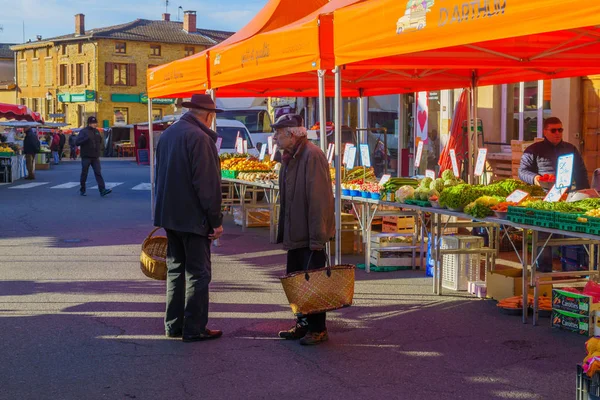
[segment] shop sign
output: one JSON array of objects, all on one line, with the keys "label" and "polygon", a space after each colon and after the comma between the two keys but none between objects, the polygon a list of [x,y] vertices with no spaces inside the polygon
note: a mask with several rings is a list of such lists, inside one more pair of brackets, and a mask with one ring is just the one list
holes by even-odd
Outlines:
[{"label": "shop sign", "polygon": [[507,202],[510,202],[518,204],[524,200],[528,197],[529,197],[529,193],[526,192],[521,190],[517,189],[509,195],[506,199]]},{"label": "shop sign", "polygon": [[259,159],[259,161],[263,161],[266,155],[266,152],[268,145],[263,143],[261,146],[260,154]]},{"label": "shop sign", "polygon": [[559,156],[558,158],[557,165],[556,172],[557,170],[556,178],[556,182],[555,186],[560,189],[565,188],[570,188],[572,184],[572,179],[574,159],[574,153]]},{"label": "shop sign", "polygon": [[[170,105],[175,103],[176,99],[168,98],[156,98],[151,100],[153,104],[162,105]],[[139,99],[138,101],[143,104],[147,104],[148,102],[148,96],[146,93],[142,93],[139,95]]]},{"label": "shop sign", "polygon": [[123,126],[127,125],[128,117],[128,110],[126,109],[115,109],[114,112],[114,126]]},{"label": "shop sign", "polygon": [[420,165],[420,164],[422,156],[424,144],[425,143],[421,140],[418,144],[417,147],[416,156],[414,161],[414,165],[417,169]]},{"label": "shop sign", "polygon": [[351,146],[349,149],[348,154],[347,163],[346,165],[347,169],[353,169],[354,167],[357,153],[357,149],[355,146]]},{"label": "shop sign", "polygon": [[428,92],[422,91],[424,92],[418,92],[417,97],[417,112],[415,124],[416,130],[416,136],[422,140],[426,140],[428,137]]},{"label": "shop sign", "polygon": [[74,93],[76,94],[68,93],[64,93],[58,94],[58,98],[59,102],[68,103],[86,102],[91,101],[96,101],[96,92],[92,90],[87,90],[83,93]]},{"label": "shop sign", "polygon": [[544,199],[545,202],[555,202],[559,201],[566,192],[568,188],[567,187],[560,189],[558,189],[555,184],[550,190]]},{"label": "shop sign", "polygon": [[474,174],[476,176],[482,176],[484,171],[485,164],[487,155],[487,148],[483,148],[479,149],[475,167]]},{"label": "shop sign", "polygon": [[386,183],[391,179],[391,175],[389,174],[384,174],[381,179],[379,183],[380,186],[382,186]]},{"label": "shop sign", "polygon": [[360,148],[361,159],[363,167],[368,168],[372,167],[371,166],[370,153],[368,144],[362,144],[361,143]]},{"label": "shop sign", "polygon": [[451,149],[450,148],[449,153],[451,160],[453,172],[456,178],[457,177],[458,178],[460,174],[459,170],[456,156],[455,149]]},{"label": "shop sign", "polygon": [[427,169],[425,172],[425,176],[432,179],[435,179],[435,172],[436,171]]}]

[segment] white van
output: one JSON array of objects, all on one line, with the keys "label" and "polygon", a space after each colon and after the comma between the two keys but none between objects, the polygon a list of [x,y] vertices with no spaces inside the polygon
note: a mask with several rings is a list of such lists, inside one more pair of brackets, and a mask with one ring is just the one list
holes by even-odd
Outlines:
[{"label": "white van", "polygon": [[245,125],[237,120],[233,120],[217,118],[216,123],[218,136],[222,138],[222,142],[220,152],[220,154],[229,153],[236,153],[235,144],[238,134],[243,140],[247,140],[248,148],[248,154],[258,157],[260,152],[255,147],[249,132]]}]

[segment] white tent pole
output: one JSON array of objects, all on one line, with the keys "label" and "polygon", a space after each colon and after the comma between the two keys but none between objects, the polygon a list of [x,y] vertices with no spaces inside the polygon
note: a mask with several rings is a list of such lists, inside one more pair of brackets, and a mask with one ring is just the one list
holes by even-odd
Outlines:
[{"label": "white tent pole", "polygon": [[400,93],[398,101],[398,129],[397,133],[398,135],[398,139],[397,170],[397,176],[401,178],[402,159],[402,155],[404,128],[406,122],[405,119],[405,104],[406,96]]},{"label": "white tent pole", "polygon": [[[483,177],[475,178],[474,173],[475,169],[476,159],[478,155],[479,144],[478,139],[478,124],[477,120],[478,116],[478,91],[475,74],[473,80],[472,90],[473,96],[473,117],[474,123],[473,146],[473,160],[471,170],[473,173],[473,179],[479,180]],[[481,183],[480,181],[476,183]]]},{"label": "white tent pole", "polygon": [[[362,144],[368,143],[368,135],[366,130],[368,127],[368,97],[365,97],[363,93],[363,89],[360,89],[359,92],[360,93],[359,98],[359,117],[358,126],[360,130],[358,135],[359,141]],[[375,149],[371,149],[372,152]]]},{"label": "white tent pole", "polygon": [[468,89],[467,100],[467,134],[468,150],[467,159],[465,164],[467,167],[466,171],[467,173],[467,183],[471,184],[473,183],[472,166],[473,150],[472,131],[471,127],[472,113],[472,103],[471,99],[472,91],[472,87]]},{"label": "white tent pole", "polygon": [[341,182],[342,178],[341,173],[341,165],[342,161],[341,156],[342,116],[341,71],[339,67],[336,67],[334,71],[335,75],[335,131],[335,215],[336,234],[335,239],[335,265],[341,265],[341,208],[342,204],[341,199]]},{"label": "white tent pole", "polygon": [[150,173],[151,195],[151,219],[155,218],[154,217],[155,203],[155,179],[154,156],[154,147],[153,124],[152,105],[153,101],[152,98],[148,98],[148,111],[149,133],[149,153]]},{"label": "white tent pole", "polygon": [[[211,89],[209,91],[212,99],[216,106],[216,95],[215,90]],[[211,129],[215,132],[217,131],[216,122],[216,116],[213,120],[211,127]]]},{"label": "white tent pole", "polygon": [[319,112],[320,134],[320,145],[323,152],[327,152],[326,124],[326,103],[325,80],[325,70],[319,70],[318,73],[319,102]]}]

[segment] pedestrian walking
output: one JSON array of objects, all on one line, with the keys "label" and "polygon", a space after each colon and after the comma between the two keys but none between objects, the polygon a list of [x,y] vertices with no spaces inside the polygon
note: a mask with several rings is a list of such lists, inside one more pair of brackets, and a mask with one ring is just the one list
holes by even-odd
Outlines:
[{"label": "pedestrian walking", "polygon": [[209,306],[209,284],[211,280],[211,241],[219,238],[223,234],[221,205],[222,199],[219,155],[216,147],[217,133],[210,129],[216,113],[220,111],[209,95],[193,95],[190,102],[185,102],[181,105],[191,110],[176,123],[162,133],[156,151],[156,203],[154,225],[166,229],[168,242],[167,259],[167,288],[165,322],[166,337],[181,337],[185,343],[220,338],[222,331],[207,329]]},{"label": "pedestrian walking", "polygon": [[[321,149],[308,141],[302,117],[296,114],[288,114],[280,117],[272,127],[276,130],[274,137],[279,149],[283,150],[282,165],[279,178],[280,192],[280,214],[277,243],[283,243],[283,247],[287,252],[287,273],[303,271],[306,266],[310,269],[324,268],[327,260],[326,245],[335,235],[334,204],[328,161]],[[304,318],[298,318],[294,327],[287,331],[279,332],[279,337],[288,340],[300,340],[301,345],[315,345],[327,341],[326,313],[310,314]]]},{"label": "pedestrian walking", "polygon": [[28,174],[25,179],[30,180],[35,180],[35,160],[37,153],[39,153],[41,146],[36,131],[32,128],[26,129],[25,136],[23,146],[23,150],[25,155],[26,161],[26,166]]},{"label": "pedestrian walking", "polygon": [[72,160],[76,160],[77,158],[77,148],[76,141],[77,137],[74,133],[70,135],[68,142],[69,142],[70,150],[70,159]]},{"label": "pedestrian walking", "polygon": [[59,160],[62,160],[66,141],[66,137],[62,131],[59,134]]},{"label": "pedestrian walking", "polygon": [[80,147],[81,151],[82,169],[80,181],[80,194],[86,197],[86,183],[90,165],[94,172],[95,178],[102,198],[113,191],[110,189],[106,189],[104,180],[101,174],[100,156],[102,147],[102,138],[97,128],[97,118],[90,116],[87,122],[87,127],[80,131],[75,143]]},{"label": "pedestrian walking", "polygon": [[60,160],[59,157],[59,153],[60,139],[59,134],[55,132],[52,136],[52,139],[50,149],[51,150],[55,166],[56,165],[58,165]]},{"label": "pedestrian walking", "polygon": [[147,140],[145,134],[142,132],[139,137],[138,140],[138,149],[146,149],[147,147]]}]

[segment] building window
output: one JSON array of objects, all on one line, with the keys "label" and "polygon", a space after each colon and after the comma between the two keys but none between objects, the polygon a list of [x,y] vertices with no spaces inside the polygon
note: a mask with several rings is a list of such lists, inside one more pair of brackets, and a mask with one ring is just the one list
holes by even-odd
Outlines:
[{"label": "building window", "polygon": [[124,42],[116,42],[115,45],[115,53],[122,54],[126,54],[126,43]]},{"label": "building window", "polygon": [[20,58],[21,60],[25,60],[26,58],[26,54],[25,50],[24,50],[20,52]]},{"label": "building window", "polygon": [[163,111],[164,110],[160,109],[153,108],[152,111],[153,121],[161,120],[163,117]]},{"label": "building window", "polygon": [[51,57],[51,51],[50,47],[47,47],[46,50],[46,57]]},{"label": "building window", "polygon": [[105,63],[105,84],[113,86],[137,86],[136,73],[136,64],[110,63]]},{"label": "building window", "polygon": [[124,126],[128,124],[128,109],[126,108],[114,108],[114,125],[117,126]]},{"label": "building window", "polygon": [[59,68],[60,80],[60,86],[64,86],[68,85],[68,65],[66,64],[61,64]]},{"label": "building window", "polygon": [[52,63],[51,61],[47,61],[45,64],[45,85],[47,86],[51,86],[52,84],[52,74],[53,72]]},{"label": "building window", "polygon": [[22,63],[20,66],[20,75],[19,77],[21,82],[21,86],[27,86],[27,65],[26,63]]},{"label": "building window", "polygon": [[87,77],[86,84],[89,85],[91,81],[91,65],[89,62],[87,65]]},{"label": "building window", "polygon": [[39,112],[39,99],[37,98],[33,98],[32,101],[32,111],[37,112]]},{"label": "building window", "polygon": [[38,49],[34,49],[33,52],[33,58],[36,59],[38,58]]},{"label": "building window", "polygon": [[49,115],[52,114],[52,100],[50,100],[46,99],[45,102],[46,119],[48,119],[50,118]]},{"label": "building window", "polygon": [[77,64],[76,65],[76,85],[85,85],[85,64],[81,63]]},{"label": "building window", "polygon": [[161,56],[161,46],[159,45],[150,45],[150,55],[153,56]]},{"label": "building window", "polygon": [[512,140],[533,141],[536,137],[540,139],[543,135],[542,128],[543,120],[551,116],[551,90],[552,80],[539,80],[541,81],[522,82],[515,84],[502,85],[502,94],[504,107],[502,107],[503,112],[501,132],[502,142],[508,143]]},{"label": "building window", "polygon": [[32,86],[39,86],[40,83],[39,78],[39,64],[36,62],[35,61],[32,65]]},{"label": "building window", "polygon": [[21,98],[20,101],[20,105],[25,106],[27,106],[27,98]]},{"label": "building window", "polygon": [[67,55],[67,45],[62,45],[61,48],[61,53],[63,56]]},{"label": "building window", "polygon": [[83,43],[78,43],[78,52],[79,54],[83,54]]},{"label": "building window", "polygon": [[185,47],[185,55],[186,57],[195,54],[195,48],[193,47]]}]

